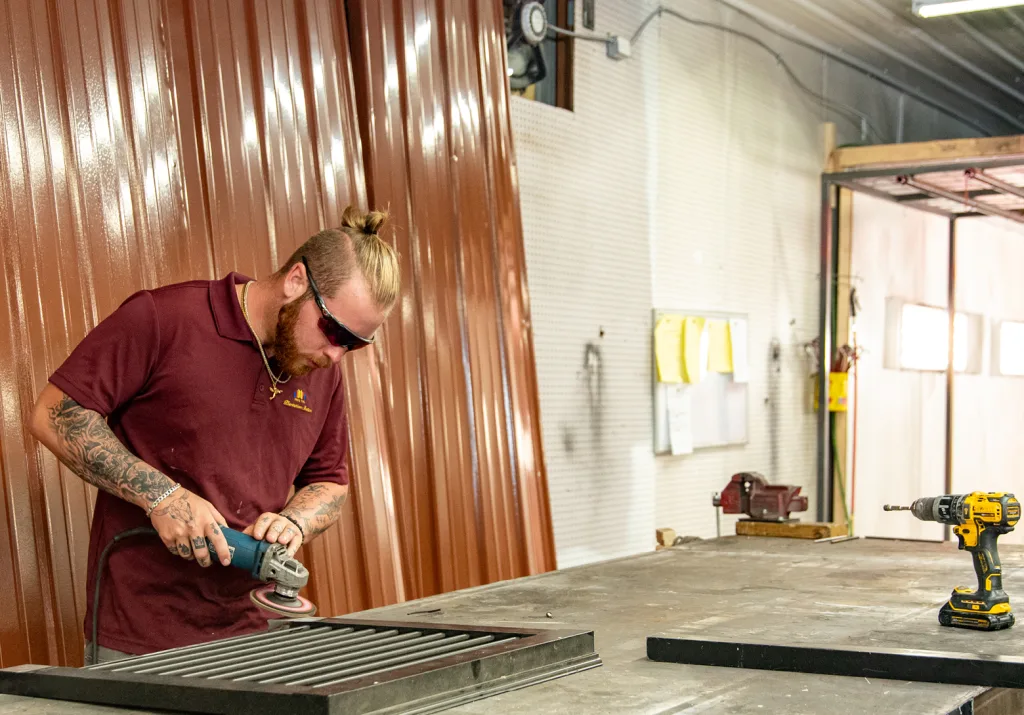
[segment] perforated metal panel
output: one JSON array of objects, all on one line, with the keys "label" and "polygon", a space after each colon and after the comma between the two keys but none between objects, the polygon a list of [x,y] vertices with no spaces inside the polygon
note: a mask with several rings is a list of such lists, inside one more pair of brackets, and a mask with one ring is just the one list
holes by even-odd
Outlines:
[{"label": "perforated metal panel", "polygon": [[83,702],[195,713],[425,713],[599,666],[592,632],[473,627],[336,619],[279,621],[271,631],[75,669],[68,668],[14,669],[0,672],[0,692]]}]

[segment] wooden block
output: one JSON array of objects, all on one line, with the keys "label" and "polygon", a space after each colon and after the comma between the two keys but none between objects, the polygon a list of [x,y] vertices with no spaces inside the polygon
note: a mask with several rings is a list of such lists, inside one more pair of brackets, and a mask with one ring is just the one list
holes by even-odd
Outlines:
[{"label": "wooden block", "polygon": [[837,128],[835,123],[827,122],[822,125],[823,155],[823,162],[826,172],[831,172],[835,170],[834,156],[837,146]]},{"label": "wooden block", "polygon": [[812,539],[828,538],[847,535],[847,525],[842,523],[803,522],[798,521],[778,522],[765,522],[749,520],[738,520],[736,524],[736,535],[761,536]]},{"label": "wooden block", "polygon": [[670,528],[660,528],[656,530],[656,535],[658,544],[663,547],[668,547],[672,545],[676,537],[676,532]]}]

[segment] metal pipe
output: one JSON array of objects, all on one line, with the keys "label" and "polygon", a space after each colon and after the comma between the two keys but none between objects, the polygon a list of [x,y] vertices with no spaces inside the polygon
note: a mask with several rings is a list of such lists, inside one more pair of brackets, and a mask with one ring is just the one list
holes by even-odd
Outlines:
[{"label": "metal pipe", "polygon": [[960,195],[925,182],[911,176],[904,175],[897,177],[897,182],[914,188],[922,192],[929,193],[939,198],[943,198],[972,208],[981,213],[1014,221],[1020,223],[1024,223],[1024,215],[1001,209],[965,196]]},{"label": "metal pipe", "polygon": [[987,185],[1000,192],[1012,195],[1020,198],[1024,198],[1024,188],[1013,185],[990,175],[979,169],[970,168],[965,171],[966,177]]},{"label": "metal pipe", "polygon": [[[901,204],[911,204],[915,202],[934,200],[935,197],[926,194],[915,193],[911,194],[902,194],[894,197],[897,202]],[[973,189],[960,194],[974,199],[997,195],[1003,193],[995,189]]]},{"label": "metal pipe", "polygon": [[[935,39],[922,29],[912,25],[908,33],[917,40],[960,67],[1018,102],[1024,103],[1024,94],[996,76],[990,73],[952,50],[945,44]],[[880,25],[887,27],[898,27],[903,20],[890,10],[880,5],[877,0],[860,0],[859,5],[875,14]],[[986,43],[986,49],[994,50],[992,40]]]},{"label": "metal pipe", "polygon": [[960,17],[954,17],[949,19],[963,32],[970,35],[979,45],[983,45],[988,49],[998,55],[1006,62],[1014,66],[1018,72],[1024,72],[1024,62],[1016,55],[1008,50],[1001,44],[995,41],[994,37],[985,35],[979,31]]},{"label": "metal pipe", "polygon": [[127,665],[123,670],[141,674],[150,673],[158,673],[162,675],[178,674],[180,668],[189,669],[194,665],[215,662],[222,662],[225,658],[248,657],[247,654],[284,652],[299,647],[306,647],[312,642],[328,638],[334,629],[326,628],[312,630],[299,637],[288,639],[281,639],[246,644],[242,647],[221,648],[214,652],[180,654],[161,660],[140,664],[143,666]]},{"label": "metal pipe", "polygon": [[[483,646],[494,646],[516,639],[514,638],[504,638],[493,640],[493,636],[486,636],[472,641],[468,641],[457,647],[446,648],[444,654],[450,656],[463,652],[477,649]],[[326,687],[339,684],[360,677],[365,677],[374,671],[370,673],[356,673],[320,684],[313,687]],[[437,657],[437,653],[427,657],[414,660],[403,659],[404,661],[387,666],[400,664],[403,668],[433,660]],[[487,644],[488,639],[493,641]]]},{"label": "metal pipe", "polygon": [[[883,200],[902,204],[901,197],[864,185],[855,180],[848,181],[832,179],[835,185],[878,198]],[[921,204],[915,204],[911,207],[916,210],[940,216],[947,219],[953,216],[951,212],[927,205]]]},{"label": "metal pipe", "polygon": [[[945,427],[946,439],[944,493],[951,494],[953,487],[953,442],[954,418],[953,405],[955,365],[954,361],[955,353],[956,282],[956,254],[957,220],[953,218],[949,222],[948,267],[947,299],[948,313],[948,325],[946,385]],[[950,526],[944,525],[943,541],[950,541]]]},{"label": "metal pipe", "polygon": [[[330,649],[325,653],[323,648],[300,653],[291,658],[221,673],[210,680],[229,679],[236,681],[258,680],[303,670],[306,666],[320,662],[329,657],[337,661],[372,651],[363,644],[336,649]],[[384,650],[397,644],[406,645],[426,636],[420,630],[403,633],[392,631],[393,635],[373,643],[373,650]]]},{"label": "metal pipe", "polygon": [[904,142],[906,103],[906,93],[901,92],[898,99],[897,128],[896,143],[900,144]]},{"label": "metal pipe", "polygon": [[901,175],[912,175],[920,173],[936,173],[956,171],[963,171],[970,168],[988,168],[1019,167],[1024,165],[1024,151],[1011,154],[1004,154],[986,159],[969,158],[958,160],[917,163],[909,165],[895,162],[887,162],[888,165],[881,168],[859,169],[843,169],[837,172],[825,173],[824,177],[834,182],[859,180],[872,178],[895,177]]},{"label": "metal pipe", "polygon": [[832,312],[833,254],[833,212],[832,199],[833,187],[830,181],[823,179],[821,185],[820,301],[818,398],[817,463],[817,520],[821,523],[832,519],[832,481],[831,476],[829,406],[828,391],[832,344],[831,328]]},{"label": "metal pipe", "polygon": [[352,629],[346,629],[337,633],[297,647],[289,643],[283,647],[253,651],[249,649],[242,651],[234,651],[213,658],[209,657],[180,664],[171,670],[158,669],[160,675],[186,677],[196,675],[212,679],[218,674],[244,667],[252,667],[268,661],[275,664],[297,653],[319,652],[325,648],[338,648],[361,644],[376,637],[379,638],[398,631],[382,631],[364,630],[357,632]]},{"label": "metal pipe", "polygon": [[306,624],[286,630],[269,633],[263,633],[168,650],[124,660],[112,661],[90,669],[108,669],[113,671],[142,672],[155,664],[166,665],[207,655],[232,651],[241,644],[254,645],[260,648],[273,647],[277,642],[286,641],[290,643],[301,641],[313,634],[323,635],[332,630],[330,627],[309,628]]},{"label": "metal pipe", "polygon": [[442,631],[423,635],[402,643],[400,648],[396,649],[390,645],[376,646],[358,653],[349,653],[320,660],[315,664],[317,667],[299,674],[290,673],[268,677],[260,677],[256,682],[263,684],[283,683],[291,685],[307,682],[291,680],[299,675],[311,676],[322,674],[309,679],[332,677],[336,668],[351,665],[376,662],[389,653],[393,655],[402,653],[422,651],[425,647],[468,639],[470,635],[464,634],[448,637]]},{"label": "metal pipe", "polygon": [[[442,645],[432,649],[418,653],[413,653],[349,669],[340,672],[341,677],[320,682],[316,682],[312,687],[324,687],[341,683],[358,675],[368,675],[376,671],[389,669],[398,665],[404,665],[431,660],[438,655],[474,650],[478,647],[492,643],[495,639],[495,635],[487,635],[461,642]],[[324,681],[323,676],[315,680]]]},{"label": "metal pipe", "polygon": [[[475,642],[488,642],[495,637],[490,635],[470,640],[469,634],[463,633],[458,635],[442,638],[432,643],[422,643],[393,651],[389,654],[377,653],[373,655],[349,661],[343,670],[335,670],[335,665],[320,666],[306,672],[306,677],[294,680],[282,677],[258,681],[262,684],[271,683],[282,683],[289,686],[304,685],[320,685],[339,676],[376,670],[397,663],[447,651],[456,648],[460,648]],[[444,635],[439,633],[434,635]]]},{"label": "metal pipe", "polygon": [[815,0],[790,0],[833,27],[840,28],[845,35],[894,59],[963,98],[968,106],[972,105],[986,110],[991,114],[999,117],[1011,126],[1024,131],[1024,123],[1013,114],[1004,110],[997,104],[968,90],[959,83],[892,47],[869,32],[862,30],[826,9]]}]

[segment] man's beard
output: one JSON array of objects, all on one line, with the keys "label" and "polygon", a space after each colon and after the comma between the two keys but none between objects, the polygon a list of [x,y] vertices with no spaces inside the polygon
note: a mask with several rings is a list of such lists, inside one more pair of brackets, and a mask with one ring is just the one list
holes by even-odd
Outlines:
[{"label": "man's beard", "polygon": [[317,359],[303,354],[299,350],[295,336],[295,331],[301,309],[305,300],[300,299],[286,304],[280,309],[275,330],[270,341],[270,348],[278,367],[288,374],[301,377],[311,372],[313,368],[308,361],[313,360],[318,367],[325,368],[330,366],[331,362],[328,358]]}]

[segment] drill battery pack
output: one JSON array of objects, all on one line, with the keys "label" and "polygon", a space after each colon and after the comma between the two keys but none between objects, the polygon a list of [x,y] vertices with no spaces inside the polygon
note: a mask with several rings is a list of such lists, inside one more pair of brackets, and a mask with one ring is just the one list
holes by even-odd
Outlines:
[{"label": "drill battery pack", "polygon": [[939,612],[938,618],[940,625],[978,630],[993,631],[1012,627],[1015,622],[1008,597],[988,599],[979,599],[976,591],[966,588],[954,590],[949,601],[943,605]]}]

